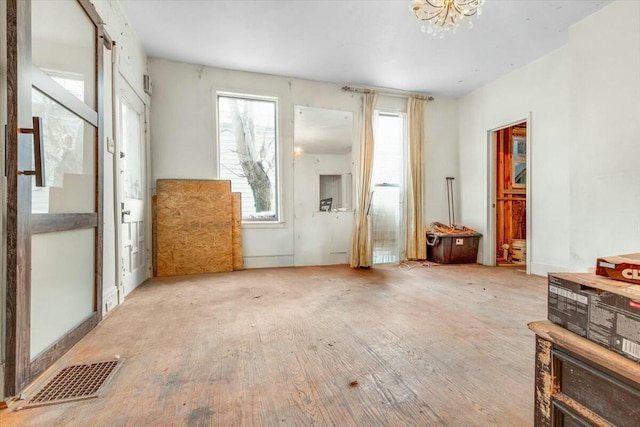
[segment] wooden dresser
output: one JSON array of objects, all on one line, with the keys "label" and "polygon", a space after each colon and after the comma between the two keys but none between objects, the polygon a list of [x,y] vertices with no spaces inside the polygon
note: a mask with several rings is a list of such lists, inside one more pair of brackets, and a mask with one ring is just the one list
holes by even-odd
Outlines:
[{"label": "wooden dresser", "polygon": [[624,357],[548,321],[531,322],[528,326],[536,335],[535,380],[535,427],[557,426],[640,426],[640,364]]}]

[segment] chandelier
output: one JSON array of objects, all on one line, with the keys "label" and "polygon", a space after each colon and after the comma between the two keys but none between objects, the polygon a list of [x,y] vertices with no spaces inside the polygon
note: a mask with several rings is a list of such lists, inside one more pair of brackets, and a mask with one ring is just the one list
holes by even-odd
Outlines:
[{"label": "chandelier", "polygon": [[[429,22],[430,26],[422,25],[422,31],[435,35],[439,35],[442,39],[446,31],[451,31],[455,33],[459,24],[465,17],[469,17],[481,14],[481,7],[485,0],[414,0],[411,5],[411,8],[415,14],[417,19]],[[474,25],[471,20],[468,20],[469,29]]]}]

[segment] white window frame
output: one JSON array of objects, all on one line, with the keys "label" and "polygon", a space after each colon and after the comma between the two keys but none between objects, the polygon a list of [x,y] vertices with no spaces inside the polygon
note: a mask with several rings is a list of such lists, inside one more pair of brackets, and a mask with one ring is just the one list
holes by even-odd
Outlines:
[{"label": "white window frame", "polygon": [[383,115],[390,116],[394,116],[401,120],[402,124],[401,148],[402,152],[401,161],[401,165],[402,169],[399,183],[386,184],[380,183],[376,184],[372,176],[371,189],[374,190],[378,186],[391,186],[399,188],[400,215],[398,248],[399,260],[406,259],[406,230],[407,204],[406,185],[408,162],[407,152],[408,130],[407,114],[404,110],[389,108],[378,108],[374,110],[374,136],[377,131],[377,121],[379,116]]},{"label": "white window frame", "polygon": [[276,180],[275,187],[275,196],[276,218],[262,220],[248,219],[242,218],[242,228],[266,228],[281,227],[284,225],[282,208],[282,174],[280,129],[282,125],[280,119],[280,96],[276,95],[262,95],[254,93],[250,93],[231,91],[213,90],[213,106],[215,114],[216,132],[216,150],[217,162],[216,179],[220,179],[221,164],[220,147],[220,128],[219,97],[225,97],[261,101],[275,102],[275,164],[276,170],[274,175]]}]

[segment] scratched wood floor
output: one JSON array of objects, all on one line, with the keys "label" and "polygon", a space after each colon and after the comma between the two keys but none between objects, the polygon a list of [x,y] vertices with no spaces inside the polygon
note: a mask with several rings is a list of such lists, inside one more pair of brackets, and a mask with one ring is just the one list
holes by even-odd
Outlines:
[{"label": "scratched wood floor", "polygon": [[267,269],[153,280],[138,288],[93,331],[44,375],[50,377],[63,366],[106,359],[118,355],[126,361],[98,399],[15,411],[20,401],[0,413],[1,426],[436,426],[532,426],[533,415],[534,335],[525,327],[528,321],[546,318],[546,278],[527,276],[517,269],[474,266],[415,267],[409,270],[390,265],[362,272],[343,266]]}]

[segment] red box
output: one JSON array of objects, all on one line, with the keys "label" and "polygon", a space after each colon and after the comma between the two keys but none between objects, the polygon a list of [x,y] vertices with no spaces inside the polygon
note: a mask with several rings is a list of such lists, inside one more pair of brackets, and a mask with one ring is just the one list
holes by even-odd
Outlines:
[{"label": "red box", "polygon": [[598,257],[596,265],[596,275],[635,284],[640,284],[640,253],[635,254],[631,254],[599,258]]}]

